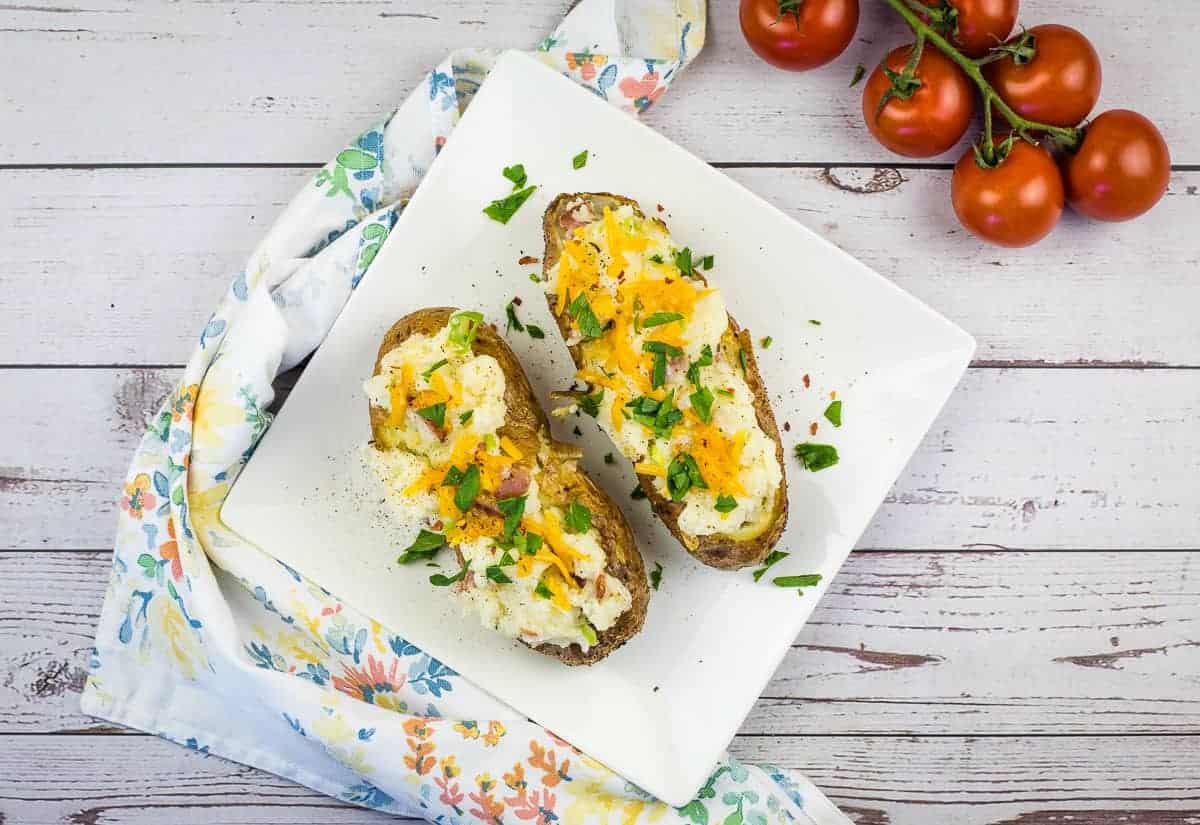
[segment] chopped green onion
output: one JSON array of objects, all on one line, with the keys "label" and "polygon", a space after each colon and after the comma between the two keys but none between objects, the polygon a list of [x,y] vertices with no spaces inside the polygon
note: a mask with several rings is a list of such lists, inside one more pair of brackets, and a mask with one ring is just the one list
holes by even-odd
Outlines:
[{"label": "chopped green onion", "polygon": [[442,574],[434,574],[430,576],[430,580],[431,584],[441,587],[449,586],[463,579],[469,567],[469,562],[464,562],[462,567],[454,576],[446,576]]},{"label": "chopped green onion", "polygon": [[757,569],[753,572],[753,578],[755,582],[758,582],[768,569],[781,560],[790,554],[786,552],[777,550],[773,550],[765,559],[761,568]]},{"label": "chopped green onion", "polygon": [[517,164],[504,168],[502,172],[503,176],[514,184],[514,189],[520,189],[525,186],[527,179],[527,175],[523,164]]},{"label": "chopped green onion", "polygon": [[457,486],[454,498],[455,505],[462,512],[467,512],[474,502],[480,491],[481,483],[479,467],[472,463],[463,474],[462,478]]},{"label": "chopped green onion", "polygon": [[653,327],[684,319],[684,315],[676,312],[655,312],[645,318],[641,323],[642,327]]},{"label": "chopped green onion", "polygon": [[545,334],[541,327],[533,324],[526,324],[526,330],[532,339],[545,339]]},{"label": "chopped green onion", "polygon": [[446,407],[446,403],[438,403],[417,410],[417,414],[432,423],[440,429],[444,427],[444,422]]},{"label": "chopped green onion", "polygon": [[473,311],[463,311],[452,316],[449,322],[448,342],[452,344],[461,350],[468,350],[473,343],[479,327],[483,320],[483,314]]},{"label": "chopped green onion", "polygon": [[506,315],[507,321],[506,328],[506,332],[511,328],[515,328],[518,332],[522,332],[526,329],[517,316],[515,303],[511,300],[506,306]]},{"label": "chopped green onion", "polygon": [[418,535],[411,545],[403,551],[397,562],[401,564],[406,564],[419,560],[429,559],[440,549],[446,545],[446,540],[443,534],[421,529]]},{"label": "chopped green onion", "polygon": [[592,515],[590,510],[584,505],[576,501],[569,503],[564,513],[564,526],[568,533],[579,534],[588,532],[592,525]]},{"label": "chopped green onion", "polygon": [[658,591],[661,584],[663,567],[659,562],[655,562],[655,569],[649,573],[649,577],[652,588],[656,591]]},{"label": "chopped green onion", "polygon": [[822,580],[821,574],[807,574],[805,575],[796,575],[776,577],[772,579],[772,583],[777,586],[787,588],[795,587],[799,588],[815,586]]},{"label": "chopped green onion", "polygon": [[721,513],[728,513],[737,508],[737,501],[731,496],[724,494],[720,494],[717,498],[715,509]]},{"label": "chopped green onion", "polygon": [[824,416],[835,428],[839,428],[842,423],[842,400],[834,400],[828,406],[824,412]]},{"label": "chopped green onion", "polygon": [[509,584],[513,582],[502,570],[500,566],[496,565],[486,566],[485,573],[487,578],[492,581],[498,584]]},{"label": "chopped green onion", "polygon": [[704,423],[709,423],[711,419],[711,409],[714,399],[712,392],[702,386],[689,396],[693,410]]},{"label": "chopped green onion", "polygon": [[448,360],[443,358],[435,362],[427,369],[421,373],[422,377],[427,381],[429,380],[434,372],[449,363]]},{"label": "chopped green onion", "polygon": [[460,425],[464,425],[471,420],[473,414],[473,410],[467,410],[459,416]]},{"label": "chopped green onion", "polygon": [[769,335],[764,337],[760,340],[760,344],[761,348],[765,350],[769,348],[773,340],[773,338]]},{"label": "chopped green onion", "polygon": [[679,453],[672,460],[667,469],[667,482],[668,490],[673,501],[681,501],[691,488],[707,489],[707,484],[701,474],[694,458],[689,453]]},{"label": "chopped green onion", "polygon": [[507,224],[512,217],[520,207],[533,193],[537,189],[536,185],[515,191],[506,197],[492,202],[482,210],[487,216],[500,223]]},{"label": "chopped green onion", "polygon": [[572,164],[573,169],[578,170],[584,167],[588,160],[589,151],[585,149],[573,157]]},{"label": "chopped green onion", "polygon": [[603,329],[591,308],[585,293],[581,292],[568,306],[568,312],[576,321],[582,336],[588,339],[600,338],[603,333]]},{"label": "chopped green onion", "polygon": [[839,461],[839,456],[835,447],[831,445],[807,442],[796,445],[795,452],[804,467],[810,471],[815,472],[836,465]]},{"label": "chopped green onion", "polygon": [[598,417],[601,402],[604,395],[604,387],[593,393],[579,396],[577,403],[578,408],[585,413],[594,418]]}]

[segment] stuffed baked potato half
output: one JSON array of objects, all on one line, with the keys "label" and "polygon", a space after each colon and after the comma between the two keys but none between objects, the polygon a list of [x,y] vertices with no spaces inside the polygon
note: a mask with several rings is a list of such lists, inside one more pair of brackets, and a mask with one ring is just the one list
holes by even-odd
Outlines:
[{"label": "stuffed baked potato half", "polygon": [[710,285],[689,251],[675,246],[663,221],[647,218],[632,199],[606,193],[559,194],[544,214],[543,278],[546,297],[587,391],[576,395],[576,406],[593,415],[621,452],[634,463],[640,485],[658,516],[688,552],[709,566],[733,569],[756,563],[766,557],[785,529],[788,509],[783,447],[749,336],[728,314],[720,291]]},{"label": "stuffed baked potato half", "polygon": [[474,612],[483,624],[570,665],[593,663],[608,655],[642,629],[649,598],[644,563],[622,512],[578,467],[579,449],[553,440],[545,416],[513,351],[479,313],[431,307],[398,320],[381,341],[373,375],[366,384],[373,441],[368,454],[386,489],[391,512],[418,534],[400,561],[426,560],[451,547],[459,569],[451,575],[434,574],[431,583],[448,587],[467,612]]}]

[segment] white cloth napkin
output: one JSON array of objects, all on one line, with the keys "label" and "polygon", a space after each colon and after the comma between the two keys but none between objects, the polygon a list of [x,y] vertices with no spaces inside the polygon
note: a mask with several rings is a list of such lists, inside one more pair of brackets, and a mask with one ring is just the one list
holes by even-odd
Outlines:
[{"label": "white cloth napkin", "polygon": [[[494,700],[406,640],[355,611],[223,526],[217,515],[225,495],[271,420],[272,380],[317,348],[355,286],[366,274],[392,226],[495,59],[493,51],[465,50],[452,53],[388,119],[365,132],[313,177],[277,220],[206,325],[179,384],[153,419],[133,458],[123,491],[113,564],[82,707],[87,713],[284,776],[331,796],[375,809],[437,821],[581,825],[591,819],[626,824],[684,820],[695,825],[767,825],[768,821],[839,825],[850,822],[810,783],[796,773],[723,759],[692,803],[677,809],[658,801],[551,733]],[[615,105],[638,113],[652,103],[704,44],[704,0],[584,0],[534,54]]]}]

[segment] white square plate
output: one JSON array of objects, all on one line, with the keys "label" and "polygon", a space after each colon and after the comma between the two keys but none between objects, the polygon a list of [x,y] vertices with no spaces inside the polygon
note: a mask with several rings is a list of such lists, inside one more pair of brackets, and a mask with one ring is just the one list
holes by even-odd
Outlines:
[{"label": "white square plate", "polygon": [[[444,662],[478,685],[672,805],[684,805],[706,778],[963,372],[975,348],[970,336],[860,263],[679,147],[533,59],[514,51],[500,59],[298,384],[234,488],[221,514],[231,528]],[[788,451],[790,522],[778,547],[791,553],[770,574],[821,573],[824,582],[803,595],[752,580],[750,571],[720,572],[694,562],[630,492],[636,479],[623,461],[609,467],[600,458],[613,449],[591,420],[571,418],[554,426],[563,441],[580,425],[587,468],[626,510],[650,569],[663,564],[662,587],[652,597],[644,630],[624,647],[592,667],[570,668],[480,628],[473,616],[462,616],[445,591],[428,584],[429,569],[396,566],[398,551],[411,537],[391,533],[373,478],[367,477],[357,452],[370,436],[362,383],[371,373],[379,340],[396,319],[418,308],[449,305],[478,309],[503,328],[505,304],[520,295],[522,317],[548,331],[545,341],[514,333],[508,336],[541,399],[571,383],[573,368],[541,293],[518,258],[542,253],[541,216],[550,199],[562,191],[611,191],[639,199],[649,215],[660,205],[676,242],[716,258],[711,280],[723,289],[733,317],[774,344],[758,356]],[[521,161],[538,190],[506,226],[487,219],[480,209],[511,189],[500,169]],[[822,425],[816,441],[836,444],[841,464],[815,474],[804,470],[791,453],[815,420]],[[844,403],[844,425],[836,430],[821,418],[833,390]],[[571,159],[584,148],[591,152],[586,168],[574,171]]]}]

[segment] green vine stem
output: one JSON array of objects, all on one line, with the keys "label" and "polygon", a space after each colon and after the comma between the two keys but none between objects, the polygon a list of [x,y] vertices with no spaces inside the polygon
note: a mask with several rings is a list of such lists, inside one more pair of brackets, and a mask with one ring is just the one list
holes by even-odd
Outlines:
[{"label": "green vine stem", "polygon": [[[992,106],[1005,118],[1014,132],[1031,141],[1030,131],[1050,134],[1060,146],[1068,149],[1077,146],[1083,136],[1080,128],[1058,127],[1029,120],[1016,113],[999,95],[984,77],[980,68],[983,63],[972,60],[961,53],[934,28],[924,21],[909,5],[921,5],[912,0],[882,0],[901,15],[917,37],[935,45],[940,51],[957,64],[976,85],[983,99],[986,125],[990,127]],[[985,148],[992,149],[991,128],[985,128]],[[981,62],[988,62],[986,57]]]}]

